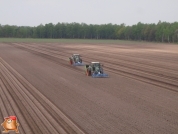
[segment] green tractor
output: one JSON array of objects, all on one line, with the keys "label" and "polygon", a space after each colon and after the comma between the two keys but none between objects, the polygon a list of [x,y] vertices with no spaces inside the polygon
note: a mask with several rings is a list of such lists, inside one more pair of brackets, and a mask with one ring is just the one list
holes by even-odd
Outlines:
[{"label": "green tractor", "polygon": [[92,62],[89,64],[85,65],[85,72],[87,76],[92,76],[93,78],[97,78],[108,77],[108,74],[105,74],[103,71],[103,67],[102,69],[103,65],[98,62]]},{"label": "green tractor", "polygon": [[74,66],[83,66],[85,64],[82,63],[82,59],[80,55],[78,54],[74,54],[70,57],[69,58],[69,63]]}]

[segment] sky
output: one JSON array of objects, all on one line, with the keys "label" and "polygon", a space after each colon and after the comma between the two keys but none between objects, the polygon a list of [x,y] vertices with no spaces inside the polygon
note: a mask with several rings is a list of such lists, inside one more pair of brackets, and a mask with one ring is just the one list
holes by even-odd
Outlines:
[{"label": "sky", "polygon": [[164,21],[172,23],[178,20],[178,0],[0,0],[0,24],[3,25],[9,24],[7,25],[28,26],[37,26],[41,24],[45,25],[49,23],[57,24],[58,22],[63,23],[70,23],[74,22],[78,23],[95,24],[106,24],[110,23],[119,25],[123,23],[130,26],[138,23],[139,22],[151,24],[149,23],[155,23],[157,24],[159,20],[163,22]]}]

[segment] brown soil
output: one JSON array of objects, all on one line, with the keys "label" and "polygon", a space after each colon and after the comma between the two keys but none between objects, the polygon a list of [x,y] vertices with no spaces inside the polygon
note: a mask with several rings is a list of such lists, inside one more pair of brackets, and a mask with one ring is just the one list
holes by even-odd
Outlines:
[{"label": "brown soil", "polygon": [[[16,115],[20,124],[19,129],[21,133],[33,134],[36,133],[40,134],[55,133],[79,133],[100,134],[133,133],[137,134],[146,133],[164,134],[173,133],[178,133],[178,46],[174,45],[152,44],[135,45],[119,44],[82,44],[34,43],[0,43],[0,103],[1,107],[0,116],[0,122],[3,122],[3,117],[11,115]],[[80,66],[76,67],[69,65],[68,57],[73,53],[78,53],[82,55],[82,59],[86,63],[93,61],[98,61],[104,64],[104,72],[108,74],[110,78],[94,78],[86,76],[84,70],[84,66]]]}]

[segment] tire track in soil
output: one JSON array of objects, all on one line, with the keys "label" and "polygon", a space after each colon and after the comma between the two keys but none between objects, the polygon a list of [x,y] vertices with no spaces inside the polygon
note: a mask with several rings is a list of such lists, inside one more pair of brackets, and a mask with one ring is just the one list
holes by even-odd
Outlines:
[{"label": "tire track in soil", "polygon": [[[158,86],[176,92],[178,92],[178,83],[176,83],[177,79],[178,78],[173,78],[171,79],[170,77],[166,78],[168,76],[160,75],[159,73],[147,71],[142,69],[138,69],[140,68],[143,67],[138,64],[137,68],[133,68],[131,63],[130,62],[130,66],[124,66],[120,64],[115,64],[120,66],[120,67],[119,69],[117,66],[113,66],[113,62],[107,61],[109,60],[104,60],[104,59],[100,57],[98,58],[102,60],[101,61],[105,62],[109,65],[104,67],[109,71],[107,72],[111,72],[115,74],[121,75],[138,80],[144,82]],[[63,57],[62,59],[61,56],[64,57],[63,54],[58,54],[55,53],[43,48],[30,47],[24,46],[20,44],[16,44],[14,43],[13,45],[17,46],[28,51],[38,54],[38,56],[40,52],[40,56],[44,57],[56,62],[56,63],[71,69],[77,71],[81,73],[81,69],[77,68],[78,67],[69,66],[65,61]],[[95,58],[90,57],[92,58],[86,57],[86,58],[88,62],[95,59]],[[62,63],[61,64],[61,60],[65,62]],[[121,67],[125,67],[125,68],[120,69],[122,68]],[[60,63],[59,60],[56,59],[60,59]],[[60,57],[58,56],[60,55]]]},{"label": "tire track in soil", "polygon": [[[41,133],[55,133],[57,134],[61,133],[63,134],[67,133],[72,134],[83,134],[84,132],[75,124],[67,117],[56,107],[45,97],[39,92],[27,81],[4,61],[0,58],[1,69],[0,74],[2,82],[1,80],[0,92],[1,97],[0,99],[3,99],[2,104],[1,102],[2,107],[1,109],[2,113],[6,114],[19,114],[18,119],[20,123],[21,128],[19,129],[23,128],[20,133],[28,133],[28,134],[32,133],[36,133],[40,134]],[[8,99],[15,103],[15,106],[13,103],[9,104]],[[8,94],[9,98],[5,96],[5,92],[2,90],[6,91],[6,95]],[[22,116],[21,117],[19,113],[17,112],[20,112]],[[24,123],[25,121],[26,125],[22,123]],[[25,132],[22,131],[24,130]]]}]

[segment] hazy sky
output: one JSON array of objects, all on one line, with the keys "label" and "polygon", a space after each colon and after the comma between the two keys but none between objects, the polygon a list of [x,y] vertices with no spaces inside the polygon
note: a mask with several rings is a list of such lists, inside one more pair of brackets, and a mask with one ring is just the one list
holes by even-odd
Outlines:
[{"label": "hazy sky", "polygon": [[7,24],[11,25],[24,26],[37,26],[41,24],[45,24],[50,23],[56,24],[59,22],[66,22],[71,23],[73,22],[91,24],[108,24],[106,23],[119,24],[124,23],[127,25],[131,25],[139,23],[137,22],[148,23],[157,23],[159,20],[169,22],[173,22],[178,21],[178,0],[0,0],[0,24],[3,25]]}]

